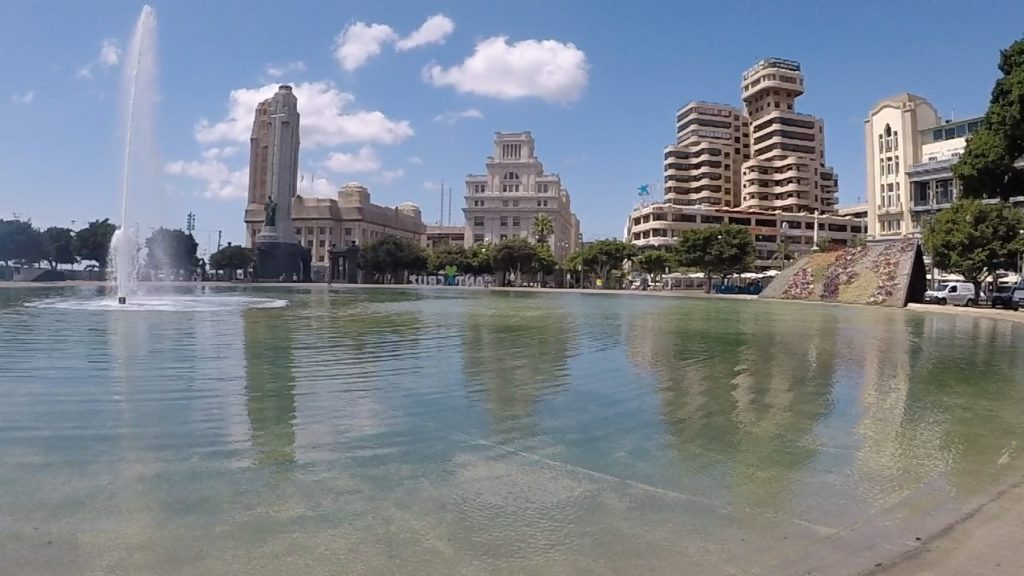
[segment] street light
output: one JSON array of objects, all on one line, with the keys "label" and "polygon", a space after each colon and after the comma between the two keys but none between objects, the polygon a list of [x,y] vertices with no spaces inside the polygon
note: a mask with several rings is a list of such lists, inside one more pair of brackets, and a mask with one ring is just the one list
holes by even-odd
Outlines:
[{"label": "street light", "polygon": [[789,227],[789,222],[783,222],[781,227],[782,233],[782,260],[780,264],[780,271],[785,268],[786,263],[787,251],[787,239]]}]

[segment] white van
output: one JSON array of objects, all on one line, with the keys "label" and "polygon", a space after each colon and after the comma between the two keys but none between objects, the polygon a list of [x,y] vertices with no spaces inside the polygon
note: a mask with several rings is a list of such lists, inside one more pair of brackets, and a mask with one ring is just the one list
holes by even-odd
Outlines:
[{"label": "white van", "polygon": [[926,291],[924,297],[924,303],[935,303],[940,305],[951,304],[965,306],[971,306],[977,302],[977,298],[973,284],[968,282],[947,282],[941,284],[933,290]]},{"label": "white van", "polygon": [[1011,306],[1013,310],[1020,310],[1024,305],[1024,280],[1021,280],[1016,286],[1011,296],[1012,300],[1012,306]]}]

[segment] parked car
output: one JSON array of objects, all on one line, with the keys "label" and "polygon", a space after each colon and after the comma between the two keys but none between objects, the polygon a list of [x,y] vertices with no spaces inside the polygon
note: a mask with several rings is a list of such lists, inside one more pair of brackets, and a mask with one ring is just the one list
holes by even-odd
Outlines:
[{"label": "parked car", "polygon": [[1013,310],[1020,310],[1021,307],[1024,307],[1024,279],[1016,285],[1011,298],[1013,303],[1012,306]]},{"label": "parked car", "polygon": [[992,308],[1001,307],[1001,308],[1012,309],[1014,306],[1014,298],[1015,286],[1011,285],[1001,285],[996,287],[991,297],[990,304]]},{"label": "parked car", "polygon": [[925,303],[935,303],[940,305],[951,304],[965,306],[971,306],[977,302],[976,292],[973,284],[966,282],[949,282],[947,283],[942,283],[933,290],[926,291],[924,297]]}]

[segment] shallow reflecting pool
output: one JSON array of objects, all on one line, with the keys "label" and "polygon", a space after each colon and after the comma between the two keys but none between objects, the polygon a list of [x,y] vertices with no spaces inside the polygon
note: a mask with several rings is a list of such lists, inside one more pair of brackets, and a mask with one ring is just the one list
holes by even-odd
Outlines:
[{"label": "shallow reflecting pool", "polygon": [[6,576],[89,574],[209,575],[214,574],[747,574],[844,573],[900,552],[1022,475],[1019,440],[1024,429],[1024,326],[977,318],[855,307],[621,295],[512,293],[469,289],[313,289],[181,290],[179,296],[284,299],[285,307],[191,306],[188,311],[81,309],[47,304],[95,298],[96,289],[0,289],[0,572]]}]

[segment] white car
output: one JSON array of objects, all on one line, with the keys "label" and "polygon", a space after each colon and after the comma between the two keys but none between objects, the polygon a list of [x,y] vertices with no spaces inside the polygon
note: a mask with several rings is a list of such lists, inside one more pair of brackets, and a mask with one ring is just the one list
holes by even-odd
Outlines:
[{"label": "white car", "polygon": [[942,283],[934,289],[925,292],[924,299],[924,303],[935,303],[940,305],[951,304],[965,306],[971,306],[977,302],[977,297],[974,285],[968,282],[949,282]]},{"label": "white car", "polygon": [[1017,285],[1013,292],[1012,299],[1012,306],[1013,310],[1020,310],[1020,308],[1024,307],[1024,281],[1020,281]]}]

